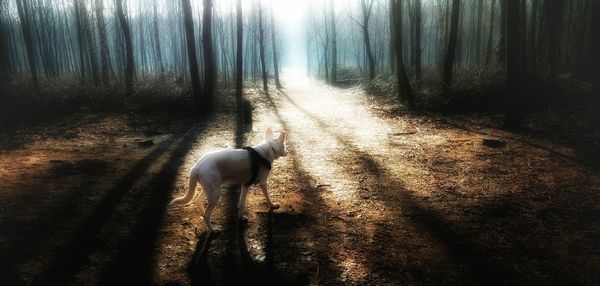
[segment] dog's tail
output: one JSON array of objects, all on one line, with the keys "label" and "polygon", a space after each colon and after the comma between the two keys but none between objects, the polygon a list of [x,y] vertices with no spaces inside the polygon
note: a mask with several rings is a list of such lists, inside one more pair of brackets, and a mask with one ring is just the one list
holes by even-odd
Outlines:
[{"label": "dog's tail", "polygon": [[194,172],[190,172],[189,183],[189,188],[187,192],[184,196],[173,199],[170,203],[170,205],[174,204],[179,205],[185,205],[191,202],[195,197],[195,195],[198,179]]}]

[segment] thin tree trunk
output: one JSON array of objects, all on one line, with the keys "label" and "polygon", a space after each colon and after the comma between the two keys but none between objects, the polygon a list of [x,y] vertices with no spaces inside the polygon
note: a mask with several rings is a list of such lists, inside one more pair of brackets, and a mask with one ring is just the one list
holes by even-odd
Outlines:
[{"label": "thin tree trunk", "polygon": [[162,53],[160,41],[159,30],[157,10],[157,4],[156,0],[154,0],[153,7],[153,27],[154,33],[155,49],[156,59],[159,71],[161,75],[164,74],[164,66],[162,57]]},{"label": "thin tree trunk", "polygon": [[452,9],[450,30],[447,49],[444,62],[443,77],[443,83],[446,90],[450,89],[452,82],[453,66],[455,59],[455,53],[458,34],[458,26],[459,14],[460,0],[452,0]]},{"label": "thin tree trunk", "polygon": [[28,61],[31,74],[32,78],[32,82],[33,92],[37,94],[39,90],[39,83],[37,66],[37,62],[35,57],[34,46],[34,40],[31,33],[31,28],[29,24],[29,9],[26,2],[22,0],[17,0],[17,6],[19,17],[21,23],[21,27],[25,43]]},{"label": "thin tree trunk", "polygon": [[422,25],[421,0],[415,0],[415,35],[414,52],[415,56],[414,60],[415,68],[415,77],[418,82],[421,78],[421,27]]},{"label": "thin tree trunk", "polygon": [[478,7],[477,20],[476,35],[475,54],[476,62],[479,66],[482,62],[481,57],[481,47],[482,27],[483,5],[484,4],[483,0],[479,0],[477,3]]},{"label": "thin tree trunk", "polygon": [[493,39],[495,11],[495,6],[496,0],[492,0],[491,7],[491,12],[489,26],[489,31],[488,35],[487,48],[486,58],[485,62],[487,66],[490,62],[493,54]]},{"label": "thin tree trunk", "polygon": [[396,64],[397,72],[396,74],[398,83],[398,96],[399,100],[403,102],[410,108],[414,108],[414,98],[408,77],[406,73],[404,63],[403,49],[403,45],[402,10],[402,2],[398,2],[395,6],[394,17],[393,16],[394,22],[392,23],[395,28],[396,49],[396,53],[395,57],[397,62]]},{"label": "thin tree trunk", "polygon": [[395,31],[395,27],[393,23],[395,23],[396,0],[389,0],[389,14],[390,20],[389,18],[390,42],[389,41],[390,48],[389,46],[390,52],[389,58],[390,64],[390,69],[391,73],[395,73],[395,59],[396,49],[395,44],[396,46]]},{"label": "thin tree trunk", "polygon": [[273,61],[274,71],[274,75],[276,87],[276,88],[281,90],[282,86],[280,82],[279,75],[278,61],[276,45],[275,30],[273,7],[272,2],[270,6],[271,22],[271,33],[272,51]]},{"label": "thin tree trunk", "polygon": [[192,14],[190,0],[182,0],[182,7],[184,15],[184,21],[186,38],[188,59],[192,86],[193,97],[195,102],[197,112],[202,113],[206,109],[202,106],[204,103],[202,99],[202,93],[196,51],[194,33],[194,27]]},{"label": "thin tree trunk", "polygon": [[236,72],[236,99],[238,110],[241,106],[241,102],[243,91],[243,28],[242,5],[242,0],[237,0],[236,7],[236,16],[237,34]]},{"label": "thin tree trunk", "polygon": [[[506,53],[505,49],[506,45],[505,46],[506,38],[506,27],[507,23],[506,6],[506,1],[508,0],[500,0],[501,12],[500,19],[501,17],[500,33],[500,37],[498,47],[498,63],[503,64],[505,63],[505,53]],[[516,0],[511,0],[514,1],[518,1]]]},{"label": "thin tree trunk", "polygon": [[369,70],[369,80],[373,80],[375,73],[375,62],[372,51],[371,46],[369,35],[369,23],[371,15],[373,2],[375,0],[370,0],[368,4],[363,0],[361,0],[362,9],[363,15],[363,21],[362,26],[363,38],[365,45],[365,49],[367,61],[367,65]]},{"label": "thin tree trunk", "polygon": [[104,86],[108,86],[110,82],[109,75],[109,59],[108,44],[106,32],[106,26],[103,13],[104,9],[103,4],[103,0],[95,0],[96,15],[97,25],[99,35],[101,62],[101,69],[102,81]]},{"label": "thin tree trunk", "polygon": [[88,56],[90,60],[92,76],[96,86],[101,86],[101,80],[96,53],[96,49],[92,35],[89,18],[85,4],[81,4],[83,5],[79,5],[79,12],[81,15],[81,20],[83,31],[84,41],[83,45],[88,51]]},{"label": "thin tree trunk", "polygon": [[126,53],[126,65],[125,74],[126,94],[130,96],[133,92],[133,87],[134,67],[133,46],[132,41],[131,34],[128,22],[123,11],[122,0],[116,0],[116,7],[117,13],[123,34],[125,43]]},{"label": "thin tree trunk", "polygon": [[262,8],[262,4],[259,0],[258,8],[258,12],[259,44],[259,52],[261,69],[262,73],[263,89],[267,94],[268,92],[267,77],[267,68],[265,62],[265,47],[264,30],[263,23]]},{"label": "thin tree trunk", "polygon": [[331,26],[332,32],[331,36],[332,40],[332,57],[331,78],[331,82],[334,86],[337,82],[337,68],[338,70],[337,55],[338,51],[337,50],[337,37],[336,24],[335,11],[333,5],[333,0],[330,0],[331,22]]},{"label": "thin tree trunk", "polygon": [[212,111],[213,107],[213,100],[216,83],[216,65],[214,57],[212,34],[212,0],[203,0],[203,24],[202,28],[203,32],[203,45],[205,68],[204,72],[205,76],[204,97],[203,111]]},{"label": "thin tree trunk", "polygon": [[515,1],[509,0],[504,3],[506,6],[506,16],[511,20],[506,22],[506,64],[506,99],[505,106],[507,117],[507,125],[512,126],[518,125],[518,102],[520,90],[521,72],[521,62],[520,60],[521,54],[520,50],[521,44],[520,30],[521,26],[520,22],[521,18],[519,15],[520,1]]}]

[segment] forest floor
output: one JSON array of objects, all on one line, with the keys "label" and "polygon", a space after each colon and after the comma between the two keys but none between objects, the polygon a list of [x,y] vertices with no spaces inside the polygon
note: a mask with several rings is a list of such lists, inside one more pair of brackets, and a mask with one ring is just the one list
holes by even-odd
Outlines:
[{"label": "forest floor", "polygon": [[[291,72],[283,76],[284,90],[271,90],[270,96],[250,89],[247,96],[253,104],[253,127],[247,131],[230,112],[199,119],[103,114],[78,114],[62,117],[45,124],[21,128],[0,141],[0,280],[7,285],[34,284],[133,284],[186,285],[237,284],[250,281],[283,285],[329,284],[414,285],[431,284],[588,285],[600,283],[600,172],[580,157],[577,150],[542,139],[480,125],[476,121],[406,111],[390,100],[365,96],[359,88],[339,89]],[[218,235],[208,235],[197,207],[167,207],[170,198],[186,191],[189,170],[200,155],[209,150],[260,143],[268,126],[288,131],[288,156],[275,161],[269,183],[271,198],[282,207],[269,213],[261,193],[253,188],[248,197],[248,223],[236,220],[237,189],[224,187],[219,205],[213,213],[213,222],[224,230]]]}]

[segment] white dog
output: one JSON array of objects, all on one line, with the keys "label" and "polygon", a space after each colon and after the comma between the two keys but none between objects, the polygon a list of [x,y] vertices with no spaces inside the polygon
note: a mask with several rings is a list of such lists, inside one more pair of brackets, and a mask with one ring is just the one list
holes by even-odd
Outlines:
[{"label": "white dog", "polygon": [[209,152],[205,154],[196,162],[189,175],[189,190],[184,196],[174,199],[171,204],[186,205],[194,199],[198,181],[207,198],[207,207],[205,211],[200,203],[200,209],[203,214],[203,218],[210,233],[214,230],[210,217],[213,210],[217,204],[220,194],[220,188],[222,183],[242,184],[241,193],[238,208],[238,218],[243,218],[245,210],[247,192],[251,185],[258,184],[264,195],[269,206],[273,209],[277,209],[279,205],[272,203],[267,192],[267,181],[273,160],[287,155],[285,142],[287,133],[281,130],[278,138],[274,138],[272,129],[268,128],[266,132],[266,139],[258,145],[241,149],[232,149]]}]

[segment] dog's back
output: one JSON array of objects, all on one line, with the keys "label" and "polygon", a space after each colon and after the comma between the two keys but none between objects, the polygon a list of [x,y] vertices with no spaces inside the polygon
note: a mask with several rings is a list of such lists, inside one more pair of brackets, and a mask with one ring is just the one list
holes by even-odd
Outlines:
[{"label": "dog's back", "polygon": [[245,183],[251,178],[250,165],[250,158],[246,150],[240,149],[234,149],[232,150],[222,150],[206,153],[201,157],[192,169],[192,173],[196,173],[200,181],[211,181],[217,184],[226,183]]}]

